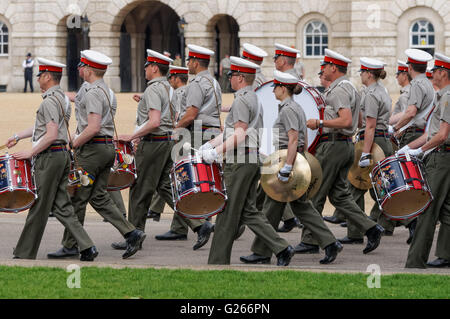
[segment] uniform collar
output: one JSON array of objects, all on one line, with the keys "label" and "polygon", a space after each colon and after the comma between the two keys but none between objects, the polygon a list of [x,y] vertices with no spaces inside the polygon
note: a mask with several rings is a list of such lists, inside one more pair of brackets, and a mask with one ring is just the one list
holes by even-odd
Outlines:
[{"label": "uniform collar", "polygon": [[418,75],[412,80],[429,79],[427,78],[425,73],[422,73]]},{"label": "uniform collar", "polygon": [[441,97],[447,93],[448,92],[450,92],[450,85],[447,85],[447,86],[438,91],[437,94],[440,98]]},{"label": "uniform collar", "polygon": [[409,91],[409,89],[411,85],[412,84],[409,84],[405,86],[400,89],[400,93],[405,93],[403,92]]},{"label": "uniform collar", "polygon": [[49,96],[52,95],[53,95],[53,93],[59,90],[61,90],[61,89],[60,85],[56,85],[50,88],[42,94],[42,98],[44,99]]},{"label": "uniform collar", "polygon": [[283,107],[287,105],[292,101],[292,97],[287,97],[285,100],[281,101],[280,105],[279,103],[279,109],[280,111]]},{"label": "uniform collar", "polygon": [[348,77],[345,75],[342,76],[338,78],[334,81],[331,84],[329,88],[329,90],[331,90],[335,88],[338,84],[344,80],[348,80]]},{"label": "uniform collar", "polygon": [[375,88],[378,84],[378,82],[375,82],[373,83],[367,87],[367,91],[368,90]]},{"label": "uniform collar", "polygon": [[207,70],[203,70],[205,71],[202,71],[196,74],[196,78],[198,76],[210,75],[209,71]]},{"label": "uniform collar", "polygon": [[157,77],[159,78],[152,79],[152,80],[148,82],[148,85],[158,82],[161,82],[167,80],[167,78],[165,77]]},{"label": "uniform collar", "polygon": [[234,95],[235,97],[244,92],[250,91],[254,89],[252,87],[251,85],[244,87],[235,92]]}]

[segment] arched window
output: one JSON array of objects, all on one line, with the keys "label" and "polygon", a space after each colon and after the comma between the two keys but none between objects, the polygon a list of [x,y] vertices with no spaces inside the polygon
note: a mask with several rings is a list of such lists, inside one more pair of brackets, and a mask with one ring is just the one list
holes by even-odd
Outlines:
[{"label": "arched window", "polygon": [[3,56],[8,55],[9,45],[8,28],[1,20],[0,23],[0,56]]},{"label": "arched window", "polygon": [[424,50],[428,52],[433,55],[435,47],[435,33],[433,24],[426,20],[419,20],[412,24],[410,34],[410,44],[411,48],[415,48]]},{"label": "arched window", "polygon": [[324,52],[328,45],[328,31],[326,25],[322,22],[318,20],[313,20],[306,25],[304,31],[304,39],[305,57],[320,57],[324,56]]}]

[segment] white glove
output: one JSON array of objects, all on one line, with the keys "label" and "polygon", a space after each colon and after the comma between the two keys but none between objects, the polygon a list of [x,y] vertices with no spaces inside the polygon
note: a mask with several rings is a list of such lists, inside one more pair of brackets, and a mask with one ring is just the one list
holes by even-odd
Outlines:
[{"label": "white glove", "polygon": [[359,163],[359,167],[364,168],[370,165],[371,153],[365,153],[363,152],[360,158]]},{"label": "white glove", "polygon": [[206,142],[206,143],[200,146],[199,151],[208,150],[213,149],[213,146],[208,142]]},{"label": "white glove", "polygon": [[391,136],[392,135],[395,133],[394,128],[393,126],[389,125],[388,128],[388,132]]},{"label": "white glove", "polygon": [[200,153],[200,154],[203,159],[203,161],[209,164],[213,163],[218,157],[217,150],[216,152],[215,148],[211,148],[213,149],[206,150],[202,150]]},{"label": "white glove", "polygon": [[280,170],[278,174],[278,179],[282,182],[288,182],[290,175],[290,174],[292,170],[292,165],[285,164]]},{"label": "white glove", "polygon": [[404,154],[408,152],[409,154],[410,147],[407,145],[405,145],[405,146],[398,150],[397,153],[398,154]]},{"label": "white glove", "polygon": [[410,155],[418,157],[416,156],[418,156],[422,154],[423,154],[423,152],[422,148],[417,148],[419,149],[410,149],[408,152]]}]

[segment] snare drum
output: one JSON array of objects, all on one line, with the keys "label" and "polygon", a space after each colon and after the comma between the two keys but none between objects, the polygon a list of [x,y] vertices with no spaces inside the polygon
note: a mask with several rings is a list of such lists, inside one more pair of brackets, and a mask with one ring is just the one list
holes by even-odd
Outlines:
[{"label": "snare drum", "polygon": [[16,213],[27,209],[31,207],[37,198],[35,183],[31,171],[31,163],[27,160],[18,160],[9,155],[0,156],[0,211],[7,212],[12,212]]},{"label": "snare drum", "polygon": [[196,219],[211,217],[217,214],[223,210],[226,204],[227,198],[221,165],[217,163],[207,164],[200,161],[200,159],[189,157],[174,164],[173,168],[170,173],[173,199],[175,211],[184,217]]},{"label": "snare drum", "polygon": [[115,160],[114,165],[111,169],[111,171],[108,182],[107,191],[115,191],[124,189],[130,187],[134,182],[137,177],[136,172],[133,147],[130,142],[114,141],[115,147]]},{"label": "snare drum", "polygon": [[429,187],[423,172],[424,172],[422,161],[414,157],[402,154],[402,155],[395,154],[377,163],[370,175],[379,206],[385,215],[392,220],[401,220],[410,219],[422,213],[430,204],[433,198]]}]

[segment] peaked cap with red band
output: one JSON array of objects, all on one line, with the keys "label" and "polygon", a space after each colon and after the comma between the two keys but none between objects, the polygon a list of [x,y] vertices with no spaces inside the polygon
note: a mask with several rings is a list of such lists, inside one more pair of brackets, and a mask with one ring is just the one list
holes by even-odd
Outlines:
[{"label": "peaked cap with red band", "polygon": [[167,56],[157,52],[153,50],[147,49],[147,61],[145,65],[146,66],[150,64],[151,63],[157,63],[165,65],[171,65],[169,64],[173,62],[173,59],[172,59]]},{"label": "peaked cap with red band", "polygon": [[188,68],[176,66],[170,65],[169,68],[169,72],[171,75],[180,74],[188,74]]},{"label": "peaked cap with red band", "polygon": [[374,59],[365,57],[361,57],[363,58],[360,58],[361,68],[361,70],[369,70],[367,71],[376,70],[383,70],[384,68],[385,63],[381,61]]},{"label": "peaked cap with red band", "polygon": [[438,68],[444,68],[448,70],[450,70],[450,58],[440,53],[435,53],[435,61],[433,69],[432,69],[433,71],[437,69]]},{"label": "peaked cap with red band", "polygon": [[37,57],[37,61],[39,65],[39,71],[37,75],[38,76],[45,72],[49,72],[62,73],[64,68],[67,66],[64,64],[50,60],[43,58]]},{"label": "peaked cap with red band", "polygon": [[351,63],[351,60],[340,54],[336,52],[329,49],[325,49],[325,53],[324,62],[326,63],[338,65],[345,67],[348,67],[348,64]]},{"label": "peaked cap with red band", "polygon": [[398,60],[398,67],[397,74],[401,72],[408,72],[408,64],[405,62]]},{"label": "peaked cap with red band", "polygon": [[211,56],[215,55],[214,54],[214,51],[208,49],[197,45],[191,44],[189,44],[188,47],[189,50],[188,59],[191,58],[202,59],[206,60],[210,60]]},{"label": "peaked cap with red band", "polygon": [[256,72],[260,67],[256,64],[248,60],[239,57],[233,56],[230,57],[231,65],[230,70],[233,72],[247,73],[251,74],[255,74]]},{"label": "peaked cap with red band", "polygon": [[268,56],[267,52],[254,45],[247,43],[243,43],[243,48],[242,57],[256,61],[263,61],[264,57]]},{"label": "peaked cap with red band", "polygon": [[428,61],[432,60],[433,58],[430,54],[422,50],[416,49],[408,49],[404,51],[408,58],[407,63],[418,64],[427,65]]},{"label": "peaked cap with red band", "polygon": [[80,61],[81,62],[85,65],[90,66],[90,67],[102,70],[106,70],[108,66],[108,65],[112,64],[112,59],[107,56],[97,51],[91,50],[84,50],[80,52],[81,56]]},{"label": "peaked cap with red band", "polygon": [[430,79],[434,78],[433,77],[433,72],[432,74],[433,70],[430,68],[429,67],[426,71],[426,77]]},{"label": "peaked cap with red band", "polygon": [[285,56],[293,58],[297,58],[300,53],[300,51],[294,48],[289,47],[278,43],[275,43],[275,54],[274,58],[278,57],[279,56]]},{"label": "peaked cap with red band", "polygon": [[274,73],[274,78],[272,87],[273,86],[277,85],[275,84],[288,85],[294,85],[298,84],[299,80],[298,78],[290,74],[278,71],[279,70],[275,70]]}]

